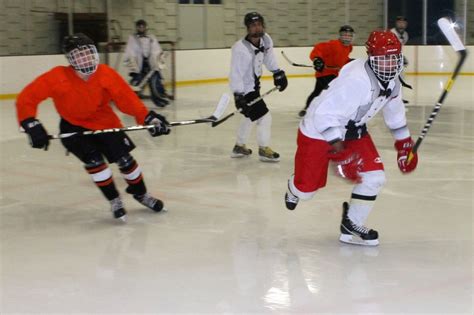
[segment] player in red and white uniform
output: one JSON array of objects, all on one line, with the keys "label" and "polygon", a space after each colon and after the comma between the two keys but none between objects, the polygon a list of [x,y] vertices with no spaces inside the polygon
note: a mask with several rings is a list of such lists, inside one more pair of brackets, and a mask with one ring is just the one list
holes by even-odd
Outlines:
[{"label": "player in red and white uniform", "polygon": [[384,166],[366,127],[366,123],[374,117],[378,112],[382,112],[386,124],[395,140],[395,147],[398,152],[397,163],[402,173],[413,172],[417,164],[417,154],[408,165],[407,158],[414,144],[407,126],[404,104],[402,103],[401,86],[398,77],[403,66],[403,60],[400,43],[394,34],[389,31],[373,31],[366,42],[368,59],[357,59],[344,66],[339,75],[320,96],[313,100],[304,118],[300,123],[297,140],[297,150],[295,156],[294,175],[289,179],[287,192],[285,196],[286,207],[290,210],[294,210],[299,200],[310,200],[319,189],[325,187],[329,163],[333,161],[340,176],[355,183],[349,204],[344,202],[340,241],[367,245],[378,245],[378,232],[363,226],[385,181]]},{"label": "player in red and white uniform", "polygon": [[316,44],[310,54],[310,59],[312,60],[315,72],[316,81],[314,91],[307,97],[305,108],[298,113],[299,117],[303,117],[312,100],[319,95],[338,74],[340,70],[346,63],[350,61],[349,55],[352,51],[352,44],[354,33],[354,29],[349,25],[342,25],[339,30],[339,37],[338,39]]},{"label": "player in red and white uniform", "polygon": [[[48,150],[49,142],[48,133],[36,117],[38,105],[50,96],[60,117],[60,133],[66,133],[124,127],[112,108],[110,102],[113,101],[119,110],[129,115],[134,116],[138,124],[151,124],[157,127],[148,130],[153,137],[169,133],[168,123],[164,117],[148,110],[117,72],[106,65],[99,63],[99,57],[93,41],[84,34],[79,33],[65,38],[63,44],[63,50],[71,66],[58,66],[41,75],[23,89],[16,100],[17,116],[19,123],[28,135],[31,147]],[[163,210],[163,202],[148,194],[140,168],[130,153],[135,147],[131,139],[123,132],[117,132],[83,136],[73,136],[61,139],[62,144],[81,161],[97,186],[110,202],[114,218],[125,220],[126,212],[113,180],[111,171],[105,159],[110,163],[117,163],[121,173],[128,184],[126,191],[142,204],[157,212]]]},{"label": "player in red and white uniform", "polygon": [[263,16],[256,12],[249,12],[244,18],[244,23],[247,28],[247,35],[238,41],[232,46],[231,69],[229,77],[230,87],[234,94],[235,104],[244,116],[237,131],[237,138],[236,143],[232,151],[231,157],[236,158],[249,156],[253,151],[245,146],[252,128],[255,123],[257,126],[257,140],[259,147],[259,160],[266,162],[279,162],[279,154],[270,148],[271,130],[272,117],[265,102],[261,100],[251,106],[247,106],[248,103],[260,96],[260,78],[262,74],[262,65],[265,65],[268,70],[272,72],[275,86],[279,86],[280,92],[286,89],[288,82],[284,71],[279,68],[273,50],[273,42],[271,38],[265,31],[265,26]]}]

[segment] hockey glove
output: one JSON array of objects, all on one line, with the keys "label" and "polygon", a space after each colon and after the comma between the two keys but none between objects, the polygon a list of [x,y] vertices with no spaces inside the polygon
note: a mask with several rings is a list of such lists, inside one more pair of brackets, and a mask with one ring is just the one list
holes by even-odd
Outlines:
[{"label": "hockey glove", "polygon": [[325,66],[324,62],[321,58],[317,57],[313,60],[313,66],[315,70],[315,71],[322,72]]},{"label": "hockey glove", "polygon": [[248,113],[250,110],[250,106],[247,105],[247,102],[244,95],[238,94],[234,94],[234,99],[236,108],[244,115],[248,114]]},{"label": "hockey glove", "polygon": [[138,86],[142,78],[142,77],[140,73],[132,72],[128,74],[131,78],[130,83],[132,86]]},{"label": "hockey glove", "polygon": [[402,173],[409,173],[413,171],[416,167],[418,162],[418,155],[414,153],[412,160],[408,164],[408,156],[412,150],[414,145],[414,141],[409,137],[404,139],[395,141],[394,146],[398,153],[397,156],[397,160],[398,166]]},{"label": "hockey glove", "polygon": [[150,111],[145,118],[145,124],[150,125],[155,125],[155,127],[147,129],[151,135],[151,136],[156,137],[162,135],[166,135],[170,133],[172,130],[168,127],[169,123],[164,116],[158,114],[153,111]]},{"label": "hockey glove", "polygon": [[274,84],[275,86],[279,86],[279,91],[281,92],[285,90],[288,85],[288,81],[285,73],[283,70],[279,70],[273,73]]},{"label": "hockey glove", "polygon": [[46,130],[43,126],[40,121],[34,118],[28,118],[20,122],[21,127],[25,130],[29,138],[29,142],[32,147],[35,148],[47,150],[49,145],[49,137]]},{"label": "hockey glove", "polygon": [[335,163],[336,169],[336,174],[343,178],[355,183],[361,183],[361,177],[359,173],[361,169],[362,165],[362,160],[358,154],[349,149],[345,149],[338,152],[329,152],[329,159]]}]

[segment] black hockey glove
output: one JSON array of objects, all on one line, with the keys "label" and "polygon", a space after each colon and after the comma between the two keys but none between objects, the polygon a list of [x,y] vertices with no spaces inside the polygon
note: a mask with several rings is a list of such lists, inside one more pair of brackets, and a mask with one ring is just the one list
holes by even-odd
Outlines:
[{"label": "black hockey glove", "polygon": [[25,130],[29,138],[29,142],[32,147],[35,148],[47,150],[49,145],[49,137],[46,130],[43,126],[40,121],[34,118],[28,118],[20,122],[21,127]]},{"label": "black hockey glove", "polygon": [[285,73],[283,70],[279,70],[273,73],[274,84],[275,86],[279,86],[279,91],[281,92],[285,90],[288,85],[288,81]]},{"label": "black hockey glove", "polygon": [[235,105],[237,109],[239,109],[242,114],[245,115],[250,111],[250,106],[247,105],[247,102],[244,95],[238,94],[234,94]]},{"label": "black hockey glove", "polygon": [[132,86],[138,86],[142,78],[141,74],[139,73],[132,72],[128,74],[131,78],[130,83]]},{"label": "black hockey glove", "polygon": [[320,72],[324,69],[325,65],[323,60],[321,58],[317,57],[313,60],[313,66],[315,70],[316,71]]},{"label": "black hockey glove", "polygon": [[155,127],[151,128],[148,129],[149,133],[154,137],[162,135],[166,135],[170,133],[171,129],[168,127],[169,123],[164,116],[158,114],[153,111],[150,111],[145,118],[145,124],[150,125],[155,125]]}]

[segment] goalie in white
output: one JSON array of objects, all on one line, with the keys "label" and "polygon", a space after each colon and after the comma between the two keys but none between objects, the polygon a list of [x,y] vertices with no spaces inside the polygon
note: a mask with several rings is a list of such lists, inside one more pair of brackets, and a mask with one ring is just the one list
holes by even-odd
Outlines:
[{"label": "goalie in white", "polygon": [[288,190],[285,196],[286,207],[290,210],[294,210],[299,200],[310,200],[318,189],[325,187],[329,162],[334,163],[340,176],[354,183],[350,203],[344,202],[342,219],[340,227],[340,242],[378,246],[378,232],[363,226],[385,181],[384,166],[365,124],[381,110],[385,122],[395,140],[395,148],[398,152],[397,161],[399,169],[404,173],[412,172],[416,167],[418,158],[415,153],[413,160],[409,164],[406,159],[411,152],[414,144],[407,125],[399,78],[403,65],[400,42],[391,31],[373,31],[366,42],[368,59],[357,59],[345,65],[337,78],[329,84],[329,88],[311,102],[307,112],[299,127],[295,159],[294,174],[288,182]]},{"label": "goalie in white", "polygon": [[[124,62],[129,67],[129,74],[131,77],[130,84],[134,86],[139,86],[145,78],[149,81],[144,83],[149,85],[151,95],[151,99],[156,106],[163,107],[169,104],[166,91],[163,84],[163,77],[160,70],[163,53],[161,46],[155,36],[151,34],[147,34],[147,23],[143,20],[139,20],[135,23],[136,27],[136,33],[129,36],[125,52]],[[138,96],[143,96],[140,91]],[[150,72],[151,76],[147,76]]]}]

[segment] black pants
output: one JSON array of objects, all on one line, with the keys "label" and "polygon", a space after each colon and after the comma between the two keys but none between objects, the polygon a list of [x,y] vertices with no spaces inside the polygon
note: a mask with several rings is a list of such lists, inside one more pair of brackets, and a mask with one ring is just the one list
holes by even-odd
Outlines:
[{"label": "black pants", "polygon": [[[105,156],[109,163],[114,163],[120,158],[125,156],[136,147],[135,146],[131,139],[123,132],[116,132],[112,133],[107,133],[83,136],[73,136],[61,139],[62,144],[68,151],[72,153],[80,160],[84,163],[89,163],[91,158],[100,155]],[[89,129],[74,125],[61,118],[60,127],[61,133],[79,132],[88,130]]]},{"label": "black pants", "polygon": [[316,80],[315,87],[313,91],[308,97],[306,103],[305,110],[308,108],[312,100],[320,94],[323,90],[327,88],[329,84],[336,76],[334,75],[327,75],[329,76],[318,77]]}]

